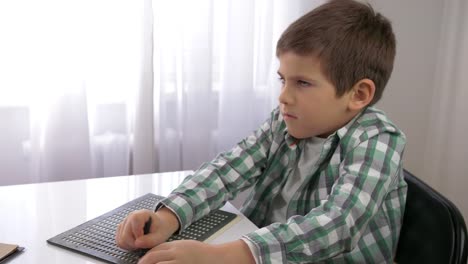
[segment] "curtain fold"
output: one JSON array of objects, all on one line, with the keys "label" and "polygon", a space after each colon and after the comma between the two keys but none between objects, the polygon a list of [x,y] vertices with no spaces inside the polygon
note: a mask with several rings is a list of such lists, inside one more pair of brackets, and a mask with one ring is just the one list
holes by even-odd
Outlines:
[{"label": "curtain fold", "polygon": [[31,176],[33,180],[40,181],[47,181],[52,178],[54,181],[87,178],[92,174],[90,141],[88,124],[86,95],[84,89],[79,89],[78,91],[49,97],[48,100],[43,100],[32,106],[31,111],[33,124],[31,128],[31,147],[30,151],[31,155]]},{"label": "curtain fold", "polygon": [[142,24],[141,59],[140,83],[135,104],[133,106],[134,111],[131,115],[133,123],[130,127],[132,141],[130,145],[131,151],[129,152],[130,158],[128,173],[135,174],[151,173],[157,171],[157,152],[155,148],[155,128],[153,116],[154,116],[153,110],[155,105],[154,98],[154,88],[153,84],[154,80],[153,71],[153,23],[152,2],[148,0],[143,1],[142,18]]}]

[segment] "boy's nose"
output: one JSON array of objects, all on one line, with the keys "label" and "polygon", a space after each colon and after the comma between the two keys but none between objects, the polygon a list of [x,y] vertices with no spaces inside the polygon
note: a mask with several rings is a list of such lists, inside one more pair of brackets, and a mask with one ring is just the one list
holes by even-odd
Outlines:
[{"label": "boy's nose", "polygon": [[290,88],[285,84],[281,89],[281,91],[279,97],[279,101],[281,104],[285,104],[289,105],[294,103],[294,96]]}]

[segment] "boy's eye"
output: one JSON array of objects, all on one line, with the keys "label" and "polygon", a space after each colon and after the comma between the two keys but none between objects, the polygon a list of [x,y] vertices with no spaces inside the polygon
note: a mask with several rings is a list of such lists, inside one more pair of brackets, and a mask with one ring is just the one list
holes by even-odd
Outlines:
[{"label": "boy's eye", "polygon": [[305,81],[299,80],[298,79],[297,84],[302,87],[307,87],[311,85],[310,83]]},{"label": "boy's eye", "polygon": [[285,81],[283,77],[278,77],[278,79],[283,85],[285,82]]}]

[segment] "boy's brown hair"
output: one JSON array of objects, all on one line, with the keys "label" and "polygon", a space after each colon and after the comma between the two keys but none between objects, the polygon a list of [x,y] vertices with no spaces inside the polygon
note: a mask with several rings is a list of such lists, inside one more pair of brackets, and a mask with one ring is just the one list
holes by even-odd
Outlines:
[{"label": "boy's brown hair", "polygon": [[351,0],[331,0],[301,17],[289,26],[278,40],[276,53],[278,57],[282,54],[290,51],[300,55],[312,55],[317,57],[320,61],[323,73],[336,88],[337,96],[341,96],[348,91],[360,80],[367,78],[373,81],[376,87],[374,97],[370,104],[375,104],[381,97],[385,86],[391,74],[396,50],[396,43],[391,24],[385,17],[375,12],[371,6]]}]

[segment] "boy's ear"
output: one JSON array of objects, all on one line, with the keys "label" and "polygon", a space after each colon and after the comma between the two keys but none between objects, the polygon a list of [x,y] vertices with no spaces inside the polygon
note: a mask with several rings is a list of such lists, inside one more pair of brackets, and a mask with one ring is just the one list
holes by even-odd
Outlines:
[{"label": "boy's ear", "polygon": [[348,104],[348,108],[351,110],[355,110],[359,111],[369,105],[373,98],[375,93],[375,85],[373,81],[369,79],[362,79],[355,84],[350,92],[350,96]]}]

